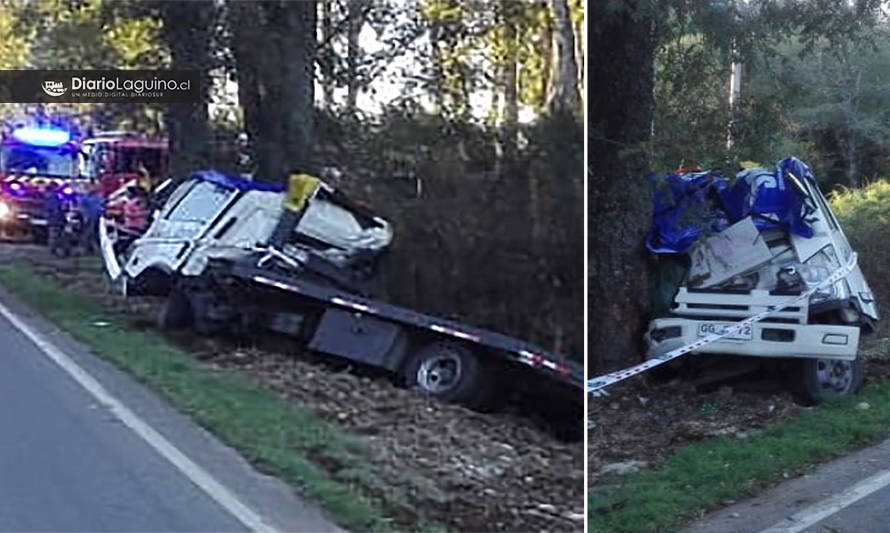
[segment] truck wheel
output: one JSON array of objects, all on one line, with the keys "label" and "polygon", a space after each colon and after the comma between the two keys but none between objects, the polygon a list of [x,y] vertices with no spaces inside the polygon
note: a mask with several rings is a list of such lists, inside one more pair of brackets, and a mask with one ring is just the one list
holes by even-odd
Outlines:
[{"label": "truck wheel", "polygon": [[424,394],[442,401],[461,404],[476,410],[482,410],[491,405],[491,393],[493,389],[483,366],[477,356],[462,346],[451,342],[435,342],[424,347],[407,359],[403,373],[407,386]]},{"label": "truck wheel", "polygon": [[817,405],[830,398],[855,394],[861,388],[864,378],[864,364],[862,356],[857,356],[856,360],[850,361],[811,358],[800,360],[796,377],[798,381],[798,400],[805,405]]},{"label": "truck wheel", "polygon": [[169,294],[166,301],[158,316],[158,327],[163,331],[169,331],[181,329],[188,327],[191,323],[193,319],[193,315],[191,305],[186,295],[180,290],[172,289]]}]

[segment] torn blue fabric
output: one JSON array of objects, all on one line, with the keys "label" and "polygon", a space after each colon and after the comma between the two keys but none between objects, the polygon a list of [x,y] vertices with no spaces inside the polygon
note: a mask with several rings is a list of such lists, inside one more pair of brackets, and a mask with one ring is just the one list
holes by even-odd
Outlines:
[{"label": "torn blue fabric", "polygon": [[798,185],[803,179],[815,183],[815,179],[806,164],[796,158],[790,157],[779,162],[774,170],[752,169],[741,171],[732,180],[716,172],[672,173],[661,179],[654,180],[652,226],[647,236],[646,247],[655,254],[685,253],[702,234],[711,234],[723,231],[730,225],[750,216],[759,230],[779,229],[808,238],[814,234],[806,219],[808,208],[806,193]]}]

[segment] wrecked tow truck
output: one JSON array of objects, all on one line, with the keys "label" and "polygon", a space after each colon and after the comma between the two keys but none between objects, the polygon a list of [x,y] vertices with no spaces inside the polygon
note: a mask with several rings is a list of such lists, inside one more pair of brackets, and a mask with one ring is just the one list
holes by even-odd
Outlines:
[{"label": "wrecked tow truck", "polygon": [[[863,381],[864,367],[858,352],[860,334],[872,333],[879,318],[877,303],[859,267],[855,265],[846,276],[824,289],[815,288],[854,258],[854,252],[807,165],[794,157],[781,160],[774,169],[745,169],[732,180],[711,172],[673,173],[655,189],[653,224],[647,239],[647,248],[657,256],[659,284],[655,305],[661,315],[650,323],[645,339],[650,359],[710,334],[719,333],[733,323],[765,311],[769,313],[763,320],[747,325],[739,331],[692,352],[724,360],[729,355],[761,358],[767,368],[790,380],[791,388],[802,403],[817,404],[830,396],[856,393]],[[810,290],[810,297],[776,312],[774,306]]]},{"label": "wrecked tow truck", "polygon": [[169,329],[191,327],[201,334],[234,333],[248,336],[271,331],[298,339],[314,351],[390,372],[409,386],[435,398],[483,409],[497,400],[496,384],[530,380],[536,390],[549,389],[558,397],[582,402],[583,366],[514,338],[389,304],[378,296],[378,264],[394,236],[389,223],[351,202],[345,195],[316,178],[305,174],[292,175],[287,188],[210,171],[201,171],[180,184],[156,213],[146,233],[117,253],[110,221],[103,220],[99,230],[107,273],[129,293],[164,295],[168,298],[159,318],[159,327]]}]

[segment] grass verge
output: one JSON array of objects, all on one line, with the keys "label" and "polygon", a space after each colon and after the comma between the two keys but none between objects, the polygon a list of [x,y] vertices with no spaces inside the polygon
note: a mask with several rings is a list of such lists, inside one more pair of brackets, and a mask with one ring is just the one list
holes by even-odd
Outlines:
[{"label": "grass verge", "polygon": [[[856,397],[839,399],[815,409],[805,411],[793,418],[772,424],[757,434],[744,440],[722,437],[684,447],[653,469],[626,476],[603,479],[589,491],[588,532],[648,532],[669,530],[699,516],[701,511],[715,507],[726,500],[754,494],[757,489],[780,480],[784,475],[801,473],[808,466],[858,449],[887,437],[890,424],[890,382],[881,382],[868,387]],[[869,402],[870,409],[856,409],[856,403]]]},{"label": "grass verge", "polygon": [[[0,282],[25,302],[105,358],[163,395],[174,407],[187,414],[240,453],[257,467],[298,487],[311,499],[319,503],[345,526],[367,530],[392,530],[393,526],[385,517],[380,505],[362,491],[361,487],[382,483],[369,468],[360,441],[337,426],[323,421],[307,410],[286,402],[242,375],[232,372],[212,370],[202,366],[185,351],[173,345],[158,333],[129,329],[127,317],[104,310],[97,302],[69,292],[54,282],[31,272],[24,266],[14,264],[0,267]],[[349,481],[338,480],[318,464],[336,464]],[[96,327],[98,322],[107,322],[108,326]]]}]

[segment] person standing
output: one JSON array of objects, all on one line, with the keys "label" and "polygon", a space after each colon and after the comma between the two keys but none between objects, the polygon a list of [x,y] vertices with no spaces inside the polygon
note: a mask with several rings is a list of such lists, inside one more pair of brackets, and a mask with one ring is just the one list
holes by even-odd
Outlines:
[{"label": "person standing", "polygon": [[48,247],[51,254],[60,255],[61,247],[62,232],[65,224],[65,212],[63,200],[61,197],[59,187],[55,183],[51,183],[47,187],[44,193],[46,210],[46,215],[48,235]]},{"label": "person standing", "polygon": [[99,245],[98,232],[99,221],[104,213],[105,205],[105,199],[100,195],[98,184],[91,184],[87,192],[82,196],[80,204],[81,209],[84,219],[84,226],[82,236],[82,245],[86,254],[92,254],[97,250]]}]

